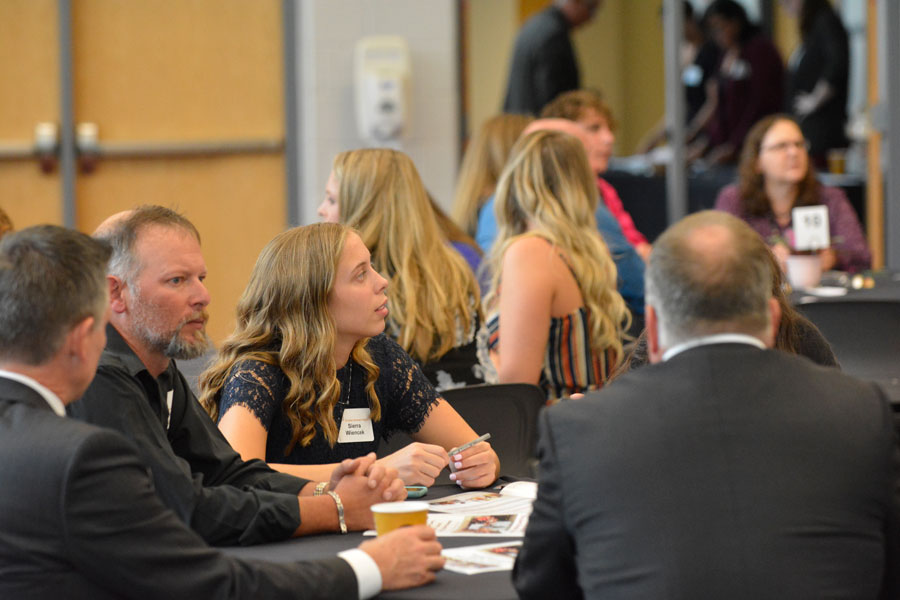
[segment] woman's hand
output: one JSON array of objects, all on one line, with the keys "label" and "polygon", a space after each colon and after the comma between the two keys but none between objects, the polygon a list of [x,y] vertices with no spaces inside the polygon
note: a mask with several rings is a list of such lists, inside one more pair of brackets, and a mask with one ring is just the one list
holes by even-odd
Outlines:
[{"label": "woman's hand", "polygon": [[400,450],[378,461],[384,465],[397,470],[399,478],[403,480],[405,485],[418,485],[431,486],[440,473],[449,463],[449,456],[444,448],[438,445],[417,442],[413,442]]},{"label": "woman's hand", "polygon": [[450,457],[456,472],[451,473],[450,478],[462,487],[467,489],[478,488],[483,488],[495,481],[498,475],[497,471],[498,459],[496,454],[488,442],[482,442]]}]

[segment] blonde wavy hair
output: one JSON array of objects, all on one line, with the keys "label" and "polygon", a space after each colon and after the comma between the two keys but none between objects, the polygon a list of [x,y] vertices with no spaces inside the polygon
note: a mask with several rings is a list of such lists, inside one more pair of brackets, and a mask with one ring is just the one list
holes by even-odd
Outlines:
[{"label": "blonde wavy hair", "polygon": [[388,329],[400,346],[419,362],[425,363],[438,359],[455,346],[459,326],[464,331],[471,330],[480,312],[480,291],[474,275],[463,257],[451,247],[439,228],[426,191],[412,160],[401,152],[388,149],[361,149],[338,154],[333,163],[333,171],[339,183],[338,202],[341,222],[358,230],[365,245],[370,249],[374,266],[389,282],[387,293],[390,310]]},{"label": "blonde wavy hair", "polygon": [[[234,331],[224,342],[215,361],[200,377],[200,402],[213,419],[217,419],[221,392],[233,369],[245,361],[256,360],[279,367],[289,379],[290,387],[282,402],[282,410],[289,420],[293,431],[292,438],[284,452],[288,456],[298,442],[305,448],[316,436],[315,424],[320,424],[330,445],[334,446],[338,433],[332,412],[341,395],[341,384],[337,378],[334,357],[336,324],[328,309],[328,297],[333,288],[338,264],[347,238],[353,229],[340,224],[322,223],[286,230],[272,239],[260,253],[237,307],[237,324]],[[380,420],[380,404],[373,385],[380,372],[366,349],[368,338],[358,341],[351,353],[352,359],[367,372],[366,390],[373,420]]]},{"label": "blonde wavy hair", "polygon": [[594,214],[599,200],[596,186],[581,142],[568,134],[554,131],[537,131],[521,138],[513,149],[511,157],[498,183],[495,208],[498,222],[498,238],[488,259],[488,267],[492,276],[490,290],[485,298],[485,306],[492,307],[498,302],[503,255],[514,242],[525,236],[536,236],[544,239],[560,250],[572,271],[589,313],[591,348],[597,354],[612,348],[617,364],[623,355],[621,339],[630,322],[631,316],[617,288],[617,270],[608,249],[597,230]]},{"label": "blonde wavy hair", "polygon": [[461,164],[452,211],[453,220],[470,236],[474,236],[477,229],[478,215],[481,208],[495,189],[497,182],[510,154],[510,151],[522,132],[534,118],[526,115],[510,114],[500,114],[486,121],[469,142]]}]

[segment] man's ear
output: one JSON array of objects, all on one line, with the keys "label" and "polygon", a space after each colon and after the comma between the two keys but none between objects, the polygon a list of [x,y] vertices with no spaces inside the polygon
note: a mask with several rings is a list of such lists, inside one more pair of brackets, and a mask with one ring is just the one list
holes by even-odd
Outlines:
[{"label": "man's ear", "polygon": [[661,362],[664,351],[660,346],[659,337],[659,329],[658,316],[654,308],[650,305],[645,305],[645,327],[647,334],[647,344],[648,356],[651,364]]},{"label": "man's ear", "polygon": [[96,324],[96,319],[92,316],[88,316],[78,322],[69,330],[64,343],[64,350],[67,356],[71,359],[86,360],[87,354],[89,336]]},{"label": "man's ear", "polygon": [[113,275],[107,275],[106,279],[108,284],[110,304],[112,311],[119,314],[126,312],[128,304],[125,298],[127,294],[127,286],[123,280]]}]

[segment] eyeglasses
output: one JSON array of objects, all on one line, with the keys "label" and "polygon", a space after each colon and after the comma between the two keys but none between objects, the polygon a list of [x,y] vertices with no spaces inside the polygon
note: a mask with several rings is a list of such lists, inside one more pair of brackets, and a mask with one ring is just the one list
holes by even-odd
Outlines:
[{"label": "eyeglasses", "polygon": [[798,150],[809,150],[809,143],[805,140],[798,140],[794,141],[786,141],[761,147],[761,152],[774,151],[772,152],[782,153],[791,148]]}]

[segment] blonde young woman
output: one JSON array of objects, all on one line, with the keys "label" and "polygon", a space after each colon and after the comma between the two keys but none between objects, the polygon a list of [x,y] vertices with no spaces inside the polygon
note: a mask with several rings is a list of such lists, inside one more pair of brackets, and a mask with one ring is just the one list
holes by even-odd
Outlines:
[{"label": "blonde young woman", "polygon": [[380,441],[396,431],[408,432],[417,442],[381,460],[398,471],[405,484],[429,484],[452,459],[457,470],[450,478],[465,487],[483,487],[493,482],[499,471],[499,460],[487,442],[450,457],[447,451],[478,436],[429,384],[417,366],[398,345],[382,333],[388,313],[385,279],[373,268],[370,253],[358,235],[346,226],[325,223],[291,229],[275,237],[261,252],[238,306],[236,331],[224,342],[216,362],[201,376],[201,402],[218,424],[227,439],[244,459],[263,459],[276,469],[313,480],[327,481],[335,463],[376,451]]},{"label": "blonde young woman", "polygon": [[484,382],[483,371],[478,361],[475,334],[481,322],[479,286],[466,261],[451,245],[442,233],[424,186],[411,159],[401,152],[387,149],[363,149],[341,153],[335,158],[319,213],[325,221],[339,222],[357,229],[365,245],[371,250],[374,267],[390,281],[387,292],[391,313],[387,320],[387,333],[421,365],[426,376],[439,390]]},{"label": "blonde young woman", "polygon": [[497,182],[509,156],[510,150],[524,129],[533,119],[527,115],[509,114],[500,114],[486,121],[469,142],[461,164],[452,211],[452,217],[461,228],[470,236],[476,236],[479,211],[490,196],[494,193]]},{"label": "blonde young woman", "polygon": [[581,143],[569,135],[551,131],[539,131],[523,137],[516,145],[498,184],[495,207],[499,228],[498,238],[488,262],[494,277],[486,300],[489,338],[486,342],[501,382],[538,383],[544,390],[550,403],[579,392],[601,387],[622,356],[622,334],[631,318],[616,288],[616,269],[608,250],[597,231],[594,215],[598,200],[597,189]]}]

